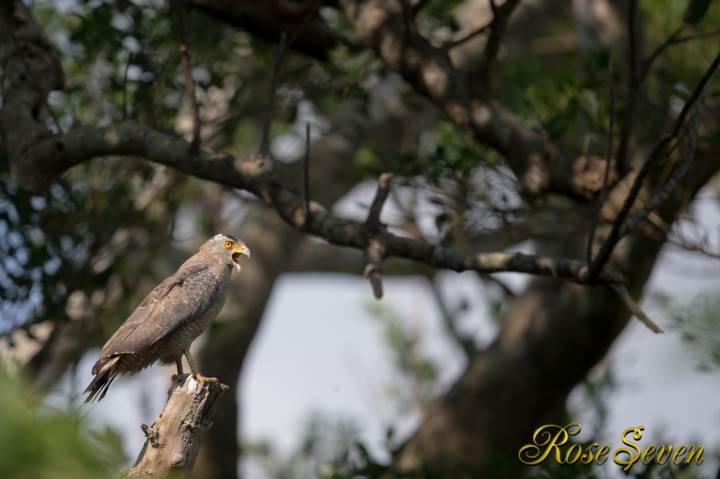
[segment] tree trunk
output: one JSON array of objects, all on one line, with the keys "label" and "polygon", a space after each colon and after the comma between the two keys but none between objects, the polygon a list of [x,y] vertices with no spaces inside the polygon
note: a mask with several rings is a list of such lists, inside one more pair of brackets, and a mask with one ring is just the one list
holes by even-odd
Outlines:
[{"label": "tree trunk", "polygon": [[[460,479],[474,477],[516,477],[521,474],[518,449],[531,441],[533,431],[541,425],[561,419],[567,395],[604,355],[628,322],[630,313],[615,294],[603,287],[583,286],[556,279],[539,278],[532,281],[525,292],[514,300],[504,318],[499,335],[489,348],[474,357],[461,377],[437,403],[397,457],[395,465],[400,469],[437,471]],[[629,280],[630,293],[635,298],[639,298],[665,241],[665,235],[656,231],[653,239],[639,231],[620,243],[613,254],[611,267],[619,269]],[[717,150],[699,152],[691,170],[658,213],[669,228],[685,209],[702,185],[717,172],[720,164]],[[562,243],[567,251],[577,251],[583,236],[562,240],[554,239],[555,247]]]}]

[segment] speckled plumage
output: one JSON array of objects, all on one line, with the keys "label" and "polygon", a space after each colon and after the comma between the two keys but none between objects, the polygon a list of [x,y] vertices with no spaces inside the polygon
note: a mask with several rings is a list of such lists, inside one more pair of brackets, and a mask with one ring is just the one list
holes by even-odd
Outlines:
[{"label": "speckled plumage", "polygon": [[195,375],[194,363],[189,353],[190,344],[203,332],[223,307],[229,287],[232,268],[236,266],[239,270],[239,255],[244,254],[249,256],[250,252],[243,242],[229,235],[220,234],[213,237],[202,246],[199,252],[183,263],[176,273],[165,280],[146,296],[142,302],[106,343],[92,371],[95,377],[84,393],[89,393],[86,402],[92,401],[100,392],[99,400],[103,397],[113,379],[119,374],[136,373],[158,361],[168,364],[175,362],[178,366],[178,373],[182,374],[181,359],[185,354]]}]

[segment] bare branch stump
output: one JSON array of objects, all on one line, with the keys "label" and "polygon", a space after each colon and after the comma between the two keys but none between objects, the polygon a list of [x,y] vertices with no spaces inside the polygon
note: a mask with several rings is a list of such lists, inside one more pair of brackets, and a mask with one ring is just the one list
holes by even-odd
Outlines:
[{"label": "bare branch stump", "polygon": [[173,383],[170,389],[168,401],[152,426],[141,425],[147,439],[134,466],[121,471],[122,477],[141,477],[164,478],[172,472],[182,477],[188,476],[193,467],[203,441],[212,424],[212,419],[218,402],[229,387],[219,382],[200,382],[191,375],[173,376]]}]

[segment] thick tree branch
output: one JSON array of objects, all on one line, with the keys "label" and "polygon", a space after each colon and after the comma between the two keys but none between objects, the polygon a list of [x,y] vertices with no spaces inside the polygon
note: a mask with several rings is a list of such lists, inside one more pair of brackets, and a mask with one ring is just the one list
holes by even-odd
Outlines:
[{"label": "thick tree branch", "polygon": [[490,81],[490,73],[493,65],[496,59],[501,45],[502,39],[505,34],[510,16],[521,0],[506,0],[502,5],[498,6],[491,0],[491,6],[493,14],[493,19],[490,25],[490,32],[480,64],[477,71],[479,80],[485,85],[489,87]]},{"label": "thick tree branch", "polygon": [[22,174],[19,170],[23,169],[22,160],[25,147],[50,136],[43,114],[49,92],[62,88],[64,78],[60,63],[32,17],[28,8],[21,2],[0,2],[0,63],[3,67],[2,80],[3,104],[0,113],[0,134],[9,158],[18,158],[20,161],[10,162],[11,175]]},{"label": "thick tree branch", "polygon": [[[338,218],[316,205],[308,211],[306,198],[280,180],[276,164],[262,157],[257,157],[246,160],[204,149],[191,156],[193,145],[180,138],[152,130],[132,121],[125,121],[106,128],[78,128],[66,134],[49,137],[18,138],[18,147],[8,149],[12,175],[24,187],[36,192],[43,192],[66,170],[82,162],[109,155],[133,155],[175,168],[193,176],[254,193],[277,211],[281,218],[296,229],[318,236],[333,244],[360,249],[366,252],[367,265],[366,274],[371,280],[376,297],[381,297],[381,263],[384,258],[392,256],[410,259],[438,268],[445,268],[457,271],[474,270],[480,273],[507,271],[563,278],[579,283],[587,283],[590,279],[586,263],[577,260],[511,253],[469,253],[441,247],[423,241],[395,236],[379,226],[379,211],[389,190],[388,177],[381,178],[379,192],[367,223],[359,223]],[[17,60],[8,62],[7,71],[19,70],[17,84],[10,84],[6,96],[10,106],[3,109],[0,130],[5,140],[12,139],[12,119],[27,113],[27,109],[37,105],[56,83],[44,87],[27,80],[27,67]],[[419,45],[421,51],[435,56],[439,67],[448,68],[444,73],[455,75],[446,54],[432,47],[413,29],[403,28],[402,4],[392,3],[397,9],[389,17],[391,29],[381,28],[390,34],[390,47],[398,41],[400,46]],[[380,52],[391,66],[395,63],[405,69],[418,69],[423,84],[430,95],[441,94],[456,102],[455,90],[444,85],[440,91],[436,82],[408,55],[392,60],[384,42]],[[602,284],[622,284],[626,279],[615,271],[602,271],[595,279]],[[378,26],[373,18],[367,19],[364,5],[349,8],[350,12],[362,16],[357,26],[362,33],[365,22]],[[14,105],[11,101],[27,94],[32,93],[33,102]],[[375,7],[374,13],[388,14],[377,2],[367,2]],[[510,122],[521,123],[507,111],[505,126]],[[28,42],[34,45],[41,36],[36,33]],[[493,121],[474,118],[473,124]],[[404,40],[393,39],[395,35],[403,36]],[[35,124],[33,129],[40,130],[40,125]],[[480,111],[488,108],[480,104]]]},{"label": "thick tree branch", "polygon": [[[100,157],[112,155],[128,155],[141,157],[153,162],[170,166],[190,175],[235,188],[243,189],[255,194],[273,208],[291,226],[322,238],[332,244],[361,249],[369,247],[369,237],[376,238],[385,247],[385,255],[415,260],[436,267],[458,271],[473,270],[483,273],[514,272],[563,278],[579,283],[587,283],[589,279],[586,262],[563,258],[555,258],[517,253],[470,253],[434,245],[423,241],[398,236],[383,230],[369,235],[365,224],[336,217],[314,203],[311,208],[312,220],[306,228],[305,197],[292,187],[282,182],[272,161],[259,157],[244,160],[231,155],[200,149],[197,158],[188,158],[189,143],[181,138],[153,130],[133,121],[128,121],[104,128],[79,128],[64,135],[36,143],[22,158],[22,167],[16,169],[15,179],[24,187],[37,192],[44,191],[62,172],[75,165]],[[598,283],[624,283],[623,275],[612,271],[602,271],[598,277]]]},{"label": "thick tree branch", "polygon": [[[374,50],[390,69],[400,74],[419,93],[427,97],[446,113],[458,126],[470,132],[476,140],[493,148],[506,158],[508,165],[518,179],[521,192],[532,197],[546,191],[556,191],[575,197],[588,199],[593,197],[600,185],[605,163],[600,159],[591,162],[584,158],[573,158],[538,132],[534,131],[492,95],[487,86],[477,81],[476,74],[461,72],[453,66],[445,48],[435,48],[416,29],[407,31],[402,2],[398,0],[340,0],[340,5],[363,43]],[[496,8],[504,23],[517,1],[510,1]]]},{"label": "thick tree branch", "polygon": [[223,22],[229,23],[245,30],[251,34],[267,41],[278,42],[283,32],[290,35],[300,29],[299,25],[304,22],[310,12],[312,17],[297,35],[297,39],[292,44],[292,49],[299,52],[322,61],[326,60],[333,49],[342,45],[354,51],[363,50],[360,46],[337,34],[328,28],[324,21],[317,13],[317,5],[311,5],[307,2],[290,2],[278,0],[265,0],[261,2],[250,0],[185,0],[188,5],[199,9]]}]

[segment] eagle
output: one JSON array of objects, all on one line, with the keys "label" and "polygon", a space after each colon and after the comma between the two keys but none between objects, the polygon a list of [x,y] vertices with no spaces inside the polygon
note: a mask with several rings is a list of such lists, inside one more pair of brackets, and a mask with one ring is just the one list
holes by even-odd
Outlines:
[{"label": "eagle", "polygon": [[242,255],[250,257],[250,251],[242,240],[227,234],[217,234],[202,245],[197,253],[184,262],[176,272],[154,288],[105,344],[98,360],[92,368],[93,379],[83,394],[88,394],[85,403],[103,399],[112,382],[118,374],[134,374],[158,361],[164,364],[176,364],[178,375],[183,375],[182,356],[186,357],[192,373],[200,380],[210,380],[198,374],[198,369],[189,351],[191,343],[203,332],[222,309],[229,289],[233,266],[240,272],[240,259]]}]

